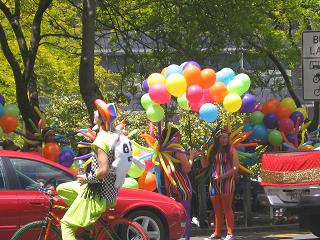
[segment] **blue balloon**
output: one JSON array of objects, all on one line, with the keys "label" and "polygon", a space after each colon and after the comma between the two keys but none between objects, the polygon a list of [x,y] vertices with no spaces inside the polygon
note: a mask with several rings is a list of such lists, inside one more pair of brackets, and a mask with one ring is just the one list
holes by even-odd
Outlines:
[{"label": "blue balloon", "polygon": [[218,82],[223,82],[226,86],[235,76],[235,72],[230,68],[224,68],[222,69],[216,73],[216,78]]},{"label": "blue balloon", "polygon": [[278,124],[278,120],[277,116],[273,113],[268,113],[270,114],[265,115],[263,120],[264,122],[264,124],[267,128],[272,129],[277,128]]},{"label": "blue balloon", "polygon": [[170,76],[170,75],[174,73],[183,74],[183,70],[180,66],[175,64],[173,64],[169,65],[167,68],[166,66],[165,75],[166,78]]},{"label": "blue balloon", "polygon": [[0,116],[4,115],[4,109],[2,104],[0,102]]},{"label": "blue balloon", "polygon": [[207,122],[213,122],[217,120],[219,113],[218,114],[218,109],[214,104],[208,103],[206,103],[202,105],[199,111],[199,115],[200,119],[202,119]]},{"label": "blue balloon", "polygon": [[249,132],[253,130],[253,126],[250,124],[246,124],[243,129],[244,132]]},{"label": "blue balloon", "polygon": [[268,132],[267,128],[263,125],[262,125],[259,124],[254,126],[253,131],[250,137],[253,139],[259,140],[261,141],[265,141],[263,142],[267,141],[268,137]]},{"label": "blue balloon", "polygon": [[183,70],[188,62],[182,62],[184,63],[180,64],[180,66]]},{"label": "blue balloon", "polygon": [[72,148],[68,146],[64,146],[63,148],[62,146],[61,152],[67,152],[68,151],[73,153],[73,149]]}]

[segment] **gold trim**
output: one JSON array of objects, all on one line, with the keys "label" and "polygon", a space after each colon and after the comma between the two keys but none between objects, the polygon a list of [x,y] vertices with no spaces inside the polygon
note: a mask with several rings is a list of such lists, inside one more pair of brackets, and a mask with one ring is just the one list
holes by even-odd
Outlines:
[{"label": "gold trim", "polygon": [[262,170],[261,174],[262,182],[277,183],[296,183],[313,182],[320,181],[320,168],[314,168],[310,169],[294,171],[284,172],[279,172],[264,170]]}]

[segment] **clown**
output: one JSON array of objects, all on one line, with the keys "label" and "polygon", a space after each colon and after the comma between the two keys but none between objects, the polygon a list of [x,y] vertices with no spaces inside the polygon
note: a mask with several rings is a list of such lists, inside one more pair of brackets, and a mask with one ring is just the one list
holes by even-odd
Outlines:
[{"label": "clown", "polygon": [[63,240],[76,240],[75,232],[78,227],[86,227],[96,222],[105,210],[115,205],[117,194],[125,179],[127,173],[133,160],[139,167],[144,167],[144,164],[133,158],[131,145],[129,140],[123,133],[124,124],[121,122],[115,127],[119,113],[114,103],[105,103],[103,100],[97,99],[94,102],[97,108],[94,112],[94,123],[97,127],[99,131],[91,147],[94,154],[91,165],[91,169],[85,174],[77,176],[77,181],[60,184],[57,188],[58,193],[69,207],[61,222],[62,236]]}]

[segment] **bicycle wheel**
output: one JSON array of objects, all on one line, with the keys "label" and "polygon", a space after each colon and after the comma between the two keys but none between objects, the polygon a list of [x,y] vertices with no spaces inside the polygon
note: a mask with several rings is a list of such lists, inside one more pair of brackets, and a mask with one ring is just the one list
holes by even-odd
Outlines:
[{"label": "bicycle wheel", "polygon": [[[47,225],[47,221],[36,221],[27,224],[22,227],[16,231],[14,235],[12,236],[11,240],[40,240],[44,239],[46,229]],[[52,224],[51,227],[48,238],[48,240],[61,240],[61,230],[56,226]]]},{"label": "bicycle wheel", "polygon": [[98,240],[147,240],[149,239],[147,235],[143,229],[138,223],[125,219],[117,219],[111,221],[107,223],[107,226],[102,227],[96,238]]}]

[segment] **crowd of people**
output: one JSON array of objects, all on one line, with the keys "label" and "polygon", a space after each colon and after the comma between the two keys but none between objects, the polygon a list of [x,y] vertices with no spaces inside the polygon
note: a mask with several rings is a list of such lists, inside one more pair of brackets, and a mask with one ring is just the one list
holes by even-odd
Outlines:
[{"label": "crowd of people", "polygon": [[[69,207],[61,222],[63,240],[76,240],[75,232],[78,227],[87,227],[94,223],[106,209],[115,205],[118,192],[123,183],[132,162],[143,168],[145,164],[132,155],[131,143],[126,135],[124,122],[120,119],[116,106],[112,103],[106,103],[98,98],[95,102],[97,109],[94,113],[94,119],[95,129],[99,132],[90,149],[95,153],[92,162],[86,172],[77,176],[77,181],[60,184],[57,188],[57,192]],[[168,153],[180,163],[174,163],[175,170],[172,176],[177,184],[173,184],[164,174],[161,179],[164,187],[161,193],[173,198],[184,206],[187,218],[186,223],[185,239],[190,240],[191,224],[191,213],[192,185],[188,174],[191,170],[195,158],[200,156],[202,168],[209,168],[209,190],[214,219],[214,228],[211,235],[205,239],[221,239],[222,233],[223,216],[225,216],[227,231],[226,240],[231,240],[235,239],[233,234],[234,220],[232,205],[239,162],[237,152],[230,143],[228,130],[220,129],[216,135],[214,143],[210,145],[203,145],[199,150],[191,150],[187,153],[176,151]],[[181,134],[177,128],[166,129],[162,131],[162,139],[174,139],[175,143],[181,144]],[[4,140],[1,145],[4,150],[20,151],[19,147],[10,140]],[[117,144],[122,146],[116,148]]]}]

